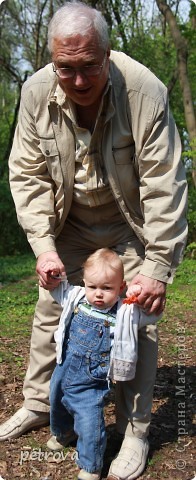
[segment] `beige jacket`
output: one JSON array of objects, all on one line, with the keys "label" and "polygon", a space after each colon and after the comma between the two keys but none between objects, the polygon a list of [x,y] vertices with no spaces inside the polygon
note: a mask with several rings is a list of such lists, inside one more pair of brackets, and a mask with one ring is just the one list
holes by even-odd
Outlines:
[{"label": "beige jacket", "polygon": [[[125,218],[146,248],[146,257],[140,271],[144,275],[171,283],[175,269],[181,259],[186,239],[187,227],[185,216],[187,196],[187,189],[184,170],[180,160],[181,148],[179,136],[172,117],[169,113],[167,90],[163,84],[146,68],[121,52],[111,52],[110,72],[112,85],[111,98],[102,135],[102,153],[112,191]],[[72,199],[75,165],[75,139],[71,121],[67,114],[68,104],[63,91],[61,101],[57,103],[55,95],[57,79],[50,64],[34,74],[23,86],[19,118],[9,162],[10,170],[10,183],[19,221],[27,235],[29,241],[36,256],[47,251],[55,250],[55,238],[59,235],[69,211]]]}]

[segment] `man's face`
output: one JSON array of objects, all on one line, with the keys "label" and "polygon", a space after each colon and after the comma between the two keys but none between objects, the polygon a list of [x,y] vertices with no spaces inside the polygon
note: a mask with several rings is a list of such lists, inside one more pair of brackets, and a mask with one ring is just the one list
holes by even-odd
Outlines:
[{"label": "man's face", "polygon": [[[70,68],[77,69],[74,73],[74,77],[64,79],[59,76],[59,84],[67,96],[75,103],[82,106],[89,106],[97,103],[101,97],[108,78],[109,70],[109,57],[110,51],[104,52],[102,48],[99,47],[94,34],[83,37],[78,35],[63,39],[64,38],[55,38],[53,42],[53,49],[52,60],[56,69],[61,68]],[[88,65],[103,65],[98,75],[87,76],[82,68]]]}]

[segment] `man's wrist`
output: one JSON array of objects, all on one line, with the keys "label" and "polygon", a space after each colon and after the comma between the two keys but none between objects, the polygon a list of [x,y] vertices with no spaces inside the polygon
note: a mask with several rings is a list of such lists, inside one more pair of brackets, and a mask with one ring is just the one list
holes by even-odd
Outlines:
[{"label": "man's wrist", "polygon": [[56,248],[54,238],[52,237],[48,237],[46,238],[39,238],[29,240],[29,242],[34,253],[36,258],[37,258],[42,254],[49,252],[56,252]]},{"label": "man's wrist", "polygon": [[143,275],[157,280],[166,284],[168,283],[169,284],[173,282],[174,274],[175,274],[175,270],[170,267],[170,266],[155,262],[151,260],[145,258],[144,262],[141,267],[139,273]]}]

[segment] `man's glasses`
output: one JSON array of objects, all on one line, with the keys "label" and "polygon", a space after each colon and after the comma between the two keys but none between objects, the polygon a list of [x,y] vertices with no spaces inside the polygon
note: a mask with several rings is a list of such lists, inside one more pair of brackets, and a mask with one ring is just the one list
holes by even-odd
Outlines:
[{"label": "man's glasses", "polygon": [[102,65],[84,65],[83,67],[74,69],[75,68],[70,67],[56,68],[54,62],[53,65],[53,70],[56,74],[58,76],[63,79],[67,79],[74,78],[74,77],[78,71],[79,72],[83,75],[87,76],[87,77],[100,75],[101,72],[105,62],[106,56],[105,54],[104,59]]}]

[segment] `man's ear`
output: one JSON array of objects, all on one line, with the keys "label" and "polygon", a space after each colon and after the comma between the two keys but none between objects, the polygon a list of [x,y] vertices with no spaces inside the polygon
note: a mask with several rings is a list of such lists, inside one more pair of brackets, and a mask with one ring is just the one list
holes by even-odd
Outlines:
[{"label": "man's ear", "polygon": [[109,58],[110,56],[111,50],[109,46],[106,52],[107,57]]}]

